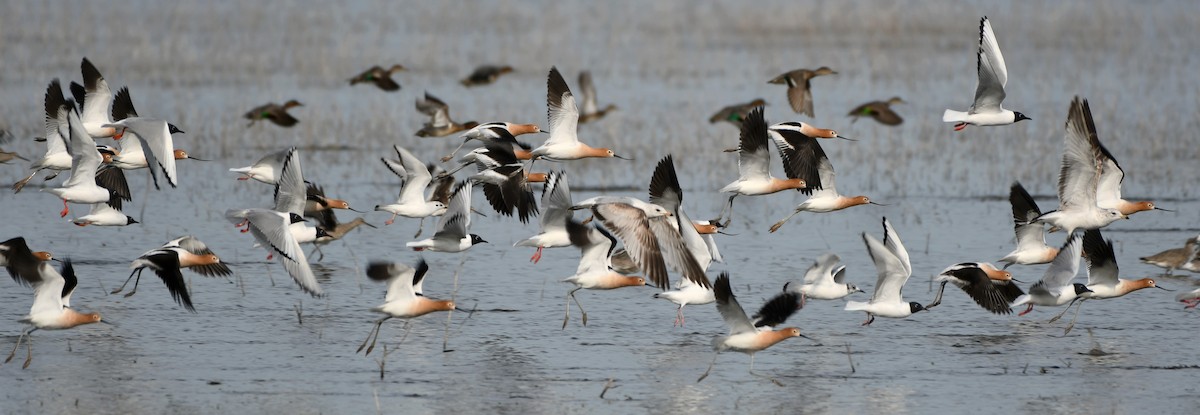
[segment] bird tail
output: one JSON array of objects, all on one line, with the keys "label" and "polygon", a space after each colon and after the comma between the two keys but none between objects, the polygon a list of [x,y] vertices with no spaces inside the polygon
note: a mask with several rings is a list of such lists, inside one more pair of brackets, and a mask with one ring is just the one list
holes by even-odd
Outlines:
[{"label": "bird tail", "polygon": [[867,302],[851,301],[847,301],[844,309],[848,311],[865,311],[870,303]]},{"label": "bird tail", "polygon": [[961,122],[965,121],[968,114],[964,112],[946,109],[943,115],[943,122]]}]

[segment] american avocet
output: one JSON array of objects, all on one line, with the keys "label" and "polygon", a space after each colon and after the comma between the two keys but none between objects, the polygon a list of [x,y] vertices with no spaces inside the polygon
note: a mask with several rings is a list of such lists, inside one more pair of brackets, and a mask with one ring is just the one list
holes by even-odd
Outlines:
[{"label": "american avocet", "polygon": [[495,211],[505,216],[514,216],[514,210],[521,223],[527,223],[529,219],[538,214],[537,200],[532,191],[525,166],[516,157],[509,143],[487,143],[485,152],[476,154],[474,158],[478,173],[470,177],[473,182],[481,186],[486,199]]},{"label": "american avocet", "polygon": [[[1133,202],[1123,199],[1121,195],[1121,187],[1124,176],[1123,170],[1109,151],[1097,139],[1096,144],[1099,148],[1101,162],[1100,173],[1096,193],[1096,203],[1101,208],[1110,208],[1118,210],[1124,215],[1128,216],[1141,211],[1156,210],[1171,211],[1166,209],[1158,208],[1152,201],[1141,201]],[[1084,106],[1090,120],[1090,111],[1087,107],[1087,103],[1085,99]],[[1093,126],[1091,131],[1095,131]]]},{"label": "american avocet", "polygon": [[[649,187],[649,198],[651,202],[673,212],[674,223],[690,256],[695,259],[700,268],[707,271],[712,261],[720,259],[715,244],[710,245],[711,238],[706,240],[698,230],[699,226],[689,218],[682,206],[683,194],[673,163],[673,156],[669,155],[660,160],[652,176]],[[676,285],[677,289],[655,294],[653,298],[663,298],[678,305],[675,325],[683,326],[685,320],[681,309],[688,304],[706,304],[716,301],[712,289],[695,283],[687,278],[681,278]]]},{"label": "american avocet", "polygon": [[548,173],[541,197],[542,210],[540,214],[540,225],[538,234],[526,239],[516,242],[514,246],[536,247],[537,251],[529,260],[535,263],[539,262],[544,248],[553,248],[570,246],[571,242],[566,227],[568,222],[572,220],[573,213],[570,209],[573,205],[566,175],[563,171]]},{"label": "american avocet", "polygon": [[685,278],[706,288],[711,287],[704,270],[690,252],[672,217],[673,213],[660,206],[629,197],[597,196],[578,203],[571,209],[591,209],[595,218],[599,220],[623,242],[632,259],[644,272],[653,285],[665,290],[669,283],[666,266],[679,271]]},{"label": "american avocet", "polygon": [[1145,257],[1139,258],[1141,262],[1145,263],[1166,269],[1164,275],[1169,276],[1171,272],[1177,269],[1181,269],[1191,261],[1195,260],[1200,253],[1200,236],[1186,239],[1184,246],[1180,248],[1173,248]]},{"label": "american avocet", "polygon": [[113,95],[105,79],[94,65],[85,56],[81,63],[81,70],[84,81],[82,100],[76,97],[82,112],[81,118],[85,131],[94,138],[108,138],[121,139],[121,132],[117,129],[106,125],[111,123],[110,110],[113,100]]},{"label": "american avocet", "polygon": [[1153,288],[1166,289],[1157,285],[1153,279],[1145,278],[1130,280],[1118,278],[1119,270],[1111,240],[1105,240],[1099,230],[1086,230],[1083,235],[1083,258],[1088,264],[1088,282],[1087,287],[1091,292],[1082,293],[1081,297],[1085,299],[1103,299],[1119,297],[1144,288]]},{"label": "american avocet", "polygon": [[1176,301],[1182,302],[1186,305],[1185,309],[1197,307],[1200,303],[1200,287],[1191,291],[1183,292],[1175,296]]},{"label": "american avocet", "polygon": [[[40,262],[52,260],[52,256],[50,252],[42,251],[35,252],[30,249],[23,237],[15,237],[0,243],[0,266],[5,267],[9,273],[14,279],[19,278],[19,274],[35,275],[38,271],[37,267]],[[33,278],[27,276],[26,279]]]},{"label": "american avocet", "polygon": [[326,196],[323,187],[306,180],[306,200],[303,212],[303,216],[317,218],[324,212],[334,209],[345,209],[360,213],[366,213],[352,208],[348,202],[342,199],[337,199]]},{"label": "american avocet", "polygon": [[169,241],[161,247],[147,252],[131,262],[130,267],[133,271],[122,286],[112,290],[111,295],[121,292],[130,280],[136,276],[135,285],[124,297],[129,297],[136,293],[141,274],[148,267],[159,276],[177,304],[184,306],[188,311],[195,312],[181,270],[185,268],[194,267],[194,271],[207,276],[226,276],[233,273],[204,243],[190,236],[186,236]]},{"label": "american avocet", "polygon": [[5,361],[6,363],[12,360],[23,339],[27,339],[27,357],[22,367],[27,368],[32,361],[31,333],[39,329],[55,330],[72,328],[80,325],[103,322],[99,313],[80,313],[70,307],[70,299],[78,282],[71,260],[67,259],[63,263],[61,273],[54,270],[48,262],[41,262],[36,265],[37,273],[22,273],[14,276],[21,284],[32,285],[35,297],[29,314],[19,321],[33,326],[23,331],[12,351]]},{"label": "american avocet", "polygon": [[[748,317],[731,290],[728,272],[722,272],[713,286],[718,310],[730,331],[728,335],[714,338],[712,344],[716,354],[708,369],[697,381],[698,383],[707,377],[721,352],[730,350],[748,354],[750,358],[750,374],[758,376],[753,370],[754,354],[786,339],[799,336],[804,337],[798,328],[790,327],[774,330],[773,327],[782,323],[800,308],[799,296],[794,293],[786,292],[777,295],[767,302],[752,319]],[[767,377],[773,382],[782,386],[777,380]]]},{"label": "american avocet", "polygon": [[316,239],[314,242],[315,247],[313,252],[308,253],[310,257],[315,252],[321,254],[317,259],[318,262],[323,259],[323,252],[320,251],[320,246],[342,238],[351,231],[360,226],[364,226],[376,228],[376,226],[366,222],[363,218],[359,217],[347,222],[340,222],[337,218],[333,210],[322,210],[315,216],[318,223],[318,227],[324,230],[325,235]]},{"label": "american avocet", "polygon": [[[519,124],[508,122],[490,122],[477,125],[459,136],[464,139],[460,145],[448,155],[440,160],[446,162],[452,159],[457,152],[468,142],[472,140],[477,140],[485,144],[495,142],[516,145],[521,149],[514,149],[514,153],[518,159],[527,160],[532,157],[531,148],[528,144],[517,141],[516,137],[525,134],[543,132],[536,124]],[[462,168],[462,167],[450,172],[451,174]]]},{"label": "american avocet", "polygon": [[109,201],[92,204],[88,214],[71,221],[78,226],[85,226],[89,225],[100,226],[125,226],[138,223],[135,219],[125,214],[120,210],[121,204],[121,198],[115,192],[110,190],[110,194]]},{"label": "american avocet", "polygon": [[963,290],[978,304],[985,309],[996,314],[1012,314],[1009,304],[1024,293],[1013,281],[1010,272],[998,269],[990,263],[967,262],[953,265],[945,269],[934,278],[934,282],[941,282],[938,293],[933,301],[924,307],[928,310],[940,304],[947,283],[952,283]]},{"label": "american avocet", "polygon": [[1115,208],[1102,208],[1097,205],[1097,193],[1103,162],[1103,150],[1099,141],[1087,101],[1076,96],[1070,107],[1064,138],[1064,150],[1058,184],[1058,193],[1060,205],[1058,210],[1045,213],[1036,219],[1034,223],[1048,223],[1069,233],[1077,229],[1096,229],[1106,226],[1119,219],[1128,217]]},{"label": "american avocet", "polygon": [[[1106,299],[1120,297],[1137,290],[1151,288],[1168,289],[1158,286],[1152,278],[1143,278],[1135,280],[1122,279],[1118,277],[1119,269],[1112,246],[1111,240],[1105,240],[1099,230],[1088,230],[1084,232],[1082,241],[1083,257],[1087,264],[1088,282],[1086,286],[1089,291],[1079,294],[1079,304],[1076,308],[1076,319],[1083,302],[1089,299]],[[1066,329],[1068,333],[1075,322],[1074,318]],[[1053,322],[1066,313],[1066,309],[1051,321]]]},{"label": "american avocet", "polygon": [[415,268],[403,264],[388,262],[371,262],[366,269],[367,276],[374,281],[388,281],[388,286],[384,304],[370,310],[388,315],[376,321],[372,331],[356,351],[356,353],[366,348],[365,354],[370,354],[376,344],[381,326],[387,320],[393,318],[410,319],[438,311],[449,311],[457,309],[453,301],[431,300],[423,295],[423,283],[429,267],[424,259],[420,259]]},{"label": "american avocet", "polygon": [[291,108],[304,105],[297,100],[292,99],[281,105],[272,102],[256,107],[245,114],[244,118],[251,120],[247,127],[251,126],[256,122],[260,120],[267,120],[277,125],[284,127],[292,127],[300,121],[287,112]]},{"label": "american avocet", "polygon": [[1048,246],[1045,241],[1045,224],[1032,222],[1042,214],[1035,201],[1019,182],[1014,182],[1010,189],[1010,202],[1012,209],[1017,248],[998,261],[1004,263],[1004,269],[1014,264],[1028,265],[1050,263],[1058,253],[1058,248]]},{"label": "american avocet", "polygon": [[[432,181],[433,177],[427,167],[411,153],[396,144],[394,150],[399,158],[398,162],[385,158],[381,158],[386,167],[395,174],[404,179],[398,199],[395,203],[386,205],[376,205],[374,210],[392,213],[392,217],[384,222],[386,226],[392,224],[397,215],[414,218],[420,218],[419,228],[414,238],[420,235],[424,219],[429,216],[440,216],[446,213],[447,203],[436,200],[427,200],[425,195],[426,189]],[[452,182],[453,178],[447,178]]]},{"label": "american avocet", "polygon": [[587,315],[575,296],[575,292],[582,289],[607,290],[630,286],[646,286],[645,278],[633,276],[625,276],[613,271],[609,260],[616,242],[615,238],[609,233],[597,225],[590,226],[572,221],[567,224],[567,228],[572,244],[580,248],[582,255],[575,274],[563,280],[576,286],[567,293],[566,300],[566,308],[562,327],[564,330],[569,320],[570,303],[573,299],[580,310],[583,325],[586,326],[588,320]]},{"label": "american avocet", "polygon": [[1041,280],[1033,285],[1026,294],[1019,297],[1011,303],[1009,307],[1015,307],[1027,304],[1027,308],[1017,315],[1022,316],[1032,311],[1034,305],[1049,306],[1059,306],[1071,304],[1082,294],[1091,291],[1085,284],[1077,283],[1071,283],[1078,271],[1078,264],[1082,250],[1080,236],[1071,234],[1065,244],[1060,250]]},{"label": "american avocet", "polygon": [[617,109],[615,105],[610,103],[602,109],[597,105],[597,94],[589,71],[581,71],[579,75],[579,82],[580,112],[579,123],[586,123],[598,120],[603,117],[608,113]]},{"label": "american avocet", "polygon": [[905,302],[902,297],[902,289],[912,273],[908,254],[898,235],[886,218],[883,219],[884,239],[882,243],[870,235],[864,232],[862,236],[872,259],[877,269],[878,277],[873,294],[869,302],[848,301],[844,309],[848,311],[865,311],[869,317],[862,325],[870,325],[877,316],[893,318],[904,318],[925,309],[919,302]]},{"label": "american avocet", "polygon": [[448,105],[441,100],[425,91],[424,98],[417,98],[416,103],[417,110],[422,113],[430,116],[430,121],[414,134],[419,137],[441,137],[476,127],[478,123],[474,121],[459,123],[455,122],[450,118]]},{"label": "american avocet", "polygon": [[277,181],[279,173],[282,168],[284,160],[291,154],[294,148],[290,148],[271,153],[261,158],[250,166],[238,168],[230,168],[229,171],[241,174],[237,179],[242,181],[252,179],[264,183],[274,185]]},{"label": "american avocet", "polygon": [[904,120],[890,107],[893,105],[907,103],[897,96],[884,101],[874,101],[862,104],[856,107],[849,112],[847,116],[852,117],[851,124],[861,117],[869,117],[883,125],[894,126],[902,124]]},{"label": "american avocet", "polygon": [[[248,232],[252,233],[259,244],[268,250],[269,254],[281,257],[280,262],[288,273],[302,289],[315,297],[322,296],[322,291],[312,271],[305,255],[289,228],[290,224],[305,221],[299,215],[280,212],[268,209],[254,209],[231,209],[226,212],[226,218],[237,225],[246,224]],[[318,237],[323,236],[325,232],[317,227]]]},{"label": "american avocet", "polygon": [[994,126],[1011,124],[1030,118],[1019,112],[1004,109],[1001,105],[1006,96],[1005,88],[1008,78],[1006,65],[987,16],[980,20],[980,37],[977,55],[977,67],[978,81],[973,104],[967,112],[945,110],[942,121],[958,123],[954,126],[955,131],[960,131],[970,124],[981,126]]},{"label": "american avocet", "polygon": [[18,193],[39,172],[43,170],[50,170],[50,174],[44,180],[54,179],[62,171],[71,170],[72,156],[67,150],[69,133],[68,129],[67,112],[69,111],[68,102],[64,96],[59,82],[56,78],[48,85],[44,100],[44,128],[43,133],[47,148],[43,156],[31,165],[32,170],[28,176],[12,185],[12,189]]},{"label": "american avocet", "polygon": [[793,212],[770,227],[770,232],[775,232],[792,217],[801,212],[827,213],[859,205],[870,204],[881,205],[872,201],[866,196],[843,196],[838,193],[835,186],[835,173],[831,163],[816,138],[846,138],[839,135],[833,130],[816,128],[804,123],[789,122],[773,125],[767,131],[779,149],[788,176],[794,179],[801,179],[806,186],[799,190],[810,197],[795,208]]},{"label": "american avocet", "polygon": [[764,118],[762,107],[756,107],[746,116],[741,125],[738,166],[739,174],[738,179],[720,189],[722,193],[733,193],[730,197],[720,216],[724,218],[725,210],[729,209],[729,216],[724,223],[726,227],[732,218],[733,199],[740,195],[762,195],[775,193],[783,190],[804,188],[806,184],[804,180],[798,178],[780,179],[770,176],[770,153],[768,145],[769,137],[767,124]]},{"label": "american avocet", "polygon": [[495,82],[501,75],[513,72],[513,67],[506,65],[501,66],[493,65],[482,65],[477,67],[474,71],[460,82],[463,85],[468,87],[486,85]]},{"label": "american avocet", "polygon": [[[1134,280],[1122,279],[1118,277],[1119,269],[1112,246],[1111,240],[1105,240],[1099,230],[1088,230],[1084,232],[1082,242],[1083,258],[1088,264],[1087,272],[1088,278],[1087,287],[1088,291],[1079,294],[1076,312],[1072,320],[1065,328],[1065,334],[1069,332],[1074,325],[1084,301],[1091,299],[1106,299],[1120,297],[1137,290],[1148,288],[1158,288],[1164,290],[1171,291],[1157,285],[1153,279],[1145,278]],[[1069,303],[1068,307],[1049,322],[1057,321],[1071,308]]]},{"label": "american avocet", "polygon": [[811,90],[811,79],[820,76],[837,74],[837,72],[827,67],[823,66],[815,70],[804,69],[804,68],[792,70],[782,74],[767,82],[771,84],[784,84],[788,87],[787,92],[788,100],[793,110],[799,114],[804,114],[810,117],[814,117],[813,106],[813,100]]},{"label": "american avocet", "polygon": [[[96,184],[95,175],[102,159],[91,136],[84,129],[78,113],[74,110],[69,110],[68,116],[70,151],[72,155],[72,163],[71,176],[61,188],[43,189],[62,199],[64,207],[59,216],[65,217],[69,212],[68,202],[88,204],[107,202],[111,193]],[[69,100],[68,106],[74,106]]]},{"label": "american avocet", "polygon": [[391,78],[392,75],[406,69],[403,65],[396,64],[385,70],[377,65],[372,67],[360,74],[349,80],[350,85],[354,85],[360,83],[371,83],[382,90],[392,92],[400,90],[401,86],[396,81]]},{"label": "american avocet", "polygon": [[854,293],[865,292],[853,284],[845,283],[845,265],[839,265],[840,259],[836,254],[827,253],[819,256],[810,268],[806,271],[802,283],[790,287],[791,282],[785,283],[783,290],[789,292],[794,292],[800,295],[801,303],[805,302],[806,298],[813,298],[827,300],[840,299]]},{"label": "american avocet", "polygon": [[462,252],[477,244],[488,243],[478,235],[468,233],[471,220],[471,200],[472,184],[468,180],[459,184],[451,197],[444,215],[440,218],[437,232],[431,238],[406,243],[406,247],[411,248],[415,251],[452,252]]},{"label": "american avocet", "polygon": [[743,125],[745,119],[750,112],[756,108],[765,106],[766,102],[762,98],[757,98],[749,102],[730,105],[723,108],[709,118],[710,123],[715,123],[723,121],[731,123],[739,126]]},{"label": "american avocet", "polygon": [[532,155],[535,159],[539,158],[551,160],[574,160],[584,158],[626,158],[616,154],[608,148],[595,148],[581,142],[577,135],[579,116],[579,110],[574,97],[561,74],[556,67],[552,67],[549,73],[547,85],[548,126],[550,136],[544,144],[532,150]]}]

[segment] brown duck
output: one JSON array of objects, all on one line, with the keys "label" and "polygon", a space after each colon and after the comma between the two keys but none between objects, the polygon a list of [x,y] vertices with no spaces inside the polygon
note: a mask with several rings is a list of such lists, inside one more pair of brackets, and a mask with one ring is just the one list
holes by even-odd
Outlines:
[{"label": "brown duck", "polygon": [[291,127],[298,123],[297,119],[287,113],[287,109],[304,105],[294,99],[286,102],[283,106],[274,103],[270,103],[257,107],[246,113],[244,117],[252,121],[247,126],[249,127],[259,120],[268,120],[279,126],[286,127]]},{"label": "brown duck", "polygon": [[786,84],[788,87],[787,93],[789,102],[793,110],[797,113],[804,114],[810,117],[814,117],[813,106],[813,100],[810,88],[810,80],[815,77],[825,75],[835,74],[838,73],[827,67],[821,67],[816,70],[803,69],[797,69],[787,72],[776,77],[767,82],[773,84]]},{"label": "brown duck", "polygon": [[473,121],[460,124],[455,122],[450,118],[448,105],[436,97],[426,92],[424,98],[418,98],[416,102],[416,108],[421,112],[431,117],[431,120],[425,124],[423,128],[416,132],[417,137],[441,137],[473,128],[479,124]]},{"label": "brown duck", "polygon": [[461,81],[462,85],[469,87],[474,86],[486,85],[494,82],[502,75],[508,73],[513,72],[513,68],[507,65],[503,66],[485,65],[478,67],[466,78]]},{"label": "brown duck", "polygon": [[350,85],[354,85],[360,83],[372,83],[382,90],[391,92],[400,90],[401,86],[396,81],[391,78],[392,74],[405,70],[404,66],[397,64],[386,70],[379,66],[374,66],[362,73],[349,80]]},{"label": "brown duck", "polygon": [[891,126],[900,125],[904,120],[889,107],[892,105],[906,103],[899,97],[893,97],[886,101],[873,101],[858,106],[851,110],[848,116],[853,117],[852,123],[860,117],[867,116],[882,124]]}]

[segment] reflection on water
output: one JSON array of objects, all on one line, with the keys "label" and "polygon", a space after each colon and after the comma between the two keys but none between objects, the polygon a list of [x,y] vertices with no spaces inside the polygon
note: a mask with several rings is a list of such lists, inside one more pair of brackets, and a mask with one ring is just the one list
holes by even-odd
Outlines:
[{"label": "reflection on water", "polygon": [[[1015,179],[1035,193],[1043,210],[1052,210],[1066,104],[1076,93],[1090,98],[1102,140],[1126,168],[1125,193],[1162,202],[1175,212],[1143,212],[1108,229],[1124,277],[1154,276],[1162,271],[1136,259],[1174,246],[1196,232],[1198,152],[1188,132],[1200,127],[1187,92],[1200,24],[1189,2],[1133,6],[1121,3],[1004,4],[923,2],[896,4],[711,3],[674,2],[581,4],[504,0],[462,11],[436,3],[380,4],[370,1],[308,4],[185,3],[164,8],[130,0],[108,6],[18,1],[0,29],[7,46],[0,81],[0,123],[20,138],[3,147],[27,155],[40,152],[40,98],[49,79],[78,80],[79,58],[89,56],[114,88],[129,84],[142,113],[170,119],[186,131],[176,145],[212,162],[181,161],[179,188],[153,192],[143,171],[129,174],[134,199],[125,210],[143,224],[120,229],[71,226],[58,217],[59,202],[35,179],[22,194],[0,193],[0,239],[24,234],[34,246],[74,259],[81,282],[72,303],[118,324],[33,333],[33,365],[0,364],[0,413],[460,413],[699,413],[1144,412],[1178,413],[1193,408],[1192,370],[1200,361],[1194,341],[1198,320],[1158,289],[1086,304],[1071,335],[1047,321],[1059,309],[1040,307],[1026,317],[988,315],[952,286],[936,311],[859,327],[863,314],[844,312],[842,301],[810,301],[790,322],[817,340],[792,339],[755,355],[755,370],[779,379],[784,388],[749,374],[748,355],[722,353],[708,380],[694,382],[712,359],[711,338],[728,331],[712,305],[687,307],[687,327],[673,329],[674,305],[653,298],[650,287],[579,293],[590,319],[560,328],[568,277],[576,270],[578,250],[550,249],[538,265],[527,262],[532,250],[511,248],[534,229],[494,214],[474,219],[473,230],[491,241],[463,255],[430,253],[425,293],[478,311],[415,319],[406,338],[403,321],[388,321],[371,356],[353,353],[379,316],[386,286],[366,280],[361,268],[372,259],[414,263],[419,256],[402,248],[418,227],[411,219],[383,227],[384,213],[362,215],[379,229],[362,228],[321,249],[326,257],[312,267],[328,296],[310,298],[221,216],[227,208],[270,206],[269,186],[235,181],[227,168],[248,165],[268,151],[299,144],[307,178],[360,208],[394,200],[400,182],[376,160],[395,143],[430,161],[449,152],[459,140],[413,138],[424,120],[411,106],[418,93],[428,90],[451,103],[454,118],[545,123],[545,72],[557,64],[573,85],[576,71],[592,69],[602,103],[615,102],[621,109],[600,122],[581,126],[580,137],[636,159],[537,164],[535,169],[567,169],[578,201],[605,189],[641,197],[653,161],[675,153],[689,211],[697,218],[715,217],[726,197],[713,191],[737,175],[733,156],[715,151],[735,144],[737,128],[705,122],[716,108],[762,96],[771,122],[806,120],[860,140],[822,143],[837,169],[839,190],[886,203],[829,214],[800,214],[776,235],[764,230],[804,198],[795,192],[738,199],[734,224],[718,239],[727,262],[713,267],[734,273],[744,304],[761,304],[825,251],[841,255],[849,281],[869,291],[877,278],[860,233],[879,234],[879,217],[887,215],[908,247],[915,271],[903,296],[926,304],[934,295],[931,277],[951,263],[994,260],[1011,250],[1012,226],[1006,191]],[[1019,125],[952,132],[936,115],[965,104],[973,91],[976,18],[990,15],[1012,75],[1006,104],[1035,118]],[[230,264],[236,274],[226,280],[185,273],[198,313],[182,311],[150,273],[132,298],[106,293],[130,274],[127,261],[183,233],[197,235]],[[782,88],[764,81],[786,69],[825,65],[840,71],[814,86],[817,118],[811,121],[789,113]],[[246,125],[240,115],[255,104],[292,98],[302,101],[295,129]],[[31,300],[30,290],[10,283],[0,290],[0,340],[13,344]],[[395,94],[345,86],[346,79],[368,66],[393,60],[411,69],[396,76],[404,88]],[[865,120],[851,124],[843,115],[854,104],[901,95],[904,124],[892,129]],[[475,64],[504,62],[518,69],[493,85],[467,90],[456,83]],[[1044,266],[1010,268],[1026,286],[1041,278]],[[0,179],[14,181],[25,174],[25,162],[0,165]],[[1170,289],[1192,289],[1193,277],[1156,278]],[[146,14],[139,25],[116,24],[131,7]]]}]

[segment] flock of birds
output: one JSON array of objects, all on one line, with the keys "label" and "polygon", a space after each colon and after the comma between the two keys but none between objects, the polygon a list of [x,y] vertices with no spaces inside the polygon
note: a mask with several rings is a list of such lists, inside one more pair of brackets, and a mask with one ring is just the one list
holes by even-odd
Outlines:
[{"label": "flock of birds", "polygon": [[[538,217],[539,231],[514,245],[536,249],[530,260],[538,263],[546,248],[577,247],[582,253],[576,273],[563,281],[575,285],[567,294],[562,328],[570,322],[571,303],[575,301],[583,326],[588,320],[575,292],[647,285],[666,290],[654,296],[678,304],[675,325],[684,326],[683,307],[713,303],[731,330],[711,343],[718,353],[731,350],[750,354],[753,375],[753,354],[790,337],[803,336],[797,327],[775,329],[811,299],[837,300],[864,291],[848,282],[837,254],[821,254],[799,283],[788,283],[755,314],[749,317],[732,292],[728,271],[711,282],[706,273],[711,262],[724,262],[714,238],[730,223],[736,196],[761,196],[794,189],[810,197],[769,228],[773,233],[800,212],[826,213],[874,203],[866,196],[844,196],[836,190],[834,167],[819,141],[850,138],[803,122],[766,123],[761,99],[723,109],[709,120],[731,122],[740,126],[738,153],[738,178],[719,190],[731,195],[716,220],[693,220],[686,211],[672,155],[661,158],[650,178],[648,199],[603,195],[576,202],[571,198],[567,170],[533,172],[537,160],[564,162],[586,158],[623,158],[611,149],[589,146],[578,138],[578,124],[600,119],[616,106],[599,107],[589,73],[579,75],[579,101],[557,68],[550,68],[547,85],[548,129],[533,124],[454,122],[446,103],[426,92],[415,105],[431,119],[416,135],[433,138],[459,133],[464,144],[439,162],[453,161],[459,150],[473,140],[483,145],[457,158],[458,165],[446,171],[438,162],[425,163],[406,148],[394,146],[395,159],[382,158],[383,165],[404,181],[397,200],[373,209],[392,214],[388,226],[399,216],[421,220],[415,239],[405,245],[416,251],[461,253],[488,241],[471,231],[474,188],[479,187],[492,210],[526,223]],[[942,284],[935,300],[927,305],[903,300],[902,290],[913,269],[897,229],[884,217],[882,238],[861,234],[879,275],[869,301],[846,301],[845,310],[866,312],[866,326],[878,317],[903,318],[941,304],[946,283],[959,287],[988,312],[1009,315],[1014,307],[1067,306],[1051,323],[1085,300],[1116,298],[1143,288],[1159,288],[1152,279],[1122,280],[1112,246],[1099,229],[1137,212],[1158,209],[1152,202],[1132,202],[1121,199],[1122,170],[1111,153],[1101,145],[1087,101],[1077,97],[1069,104],[1056,210],[1043,212],[1019,182],[1009,190],[1018,247],[1000,260],[1002,268],[982,261],[950,265],[934,279]],[[45,156],[33,162],[30,173],[12,187],[17,192],[43,170],[49,180],[66,170],[71,175],[61,186],[43,189],[62,199],[65,218],[72,203],[90,205],[89,213],[72,220],[78,226],[126,226],[138,222],[119,210],[131,198],[124,171],[147,169],[158,188],[161,180],[174,187],[179,177],[175,162],[193,157],[173,146],[172,135],[184,132],[165,120],[138,116],[126,87],[114,95],[96,67],[85,58],[82,63],[83,85],[71,83],[71,99],[64,96],[58,79],[50,83],[45,94]],[[294,147],[266,155],[251,166],[229,169],[242,179],[273,185],[273,207],[227,210],[226,218],[247,233],[311,296],[324,295],[301,244],[318,245],[339,239],[366,221],[339,222],[334,210],[351,208],[348,202],[327,196],[321,186],[304,179],[300,151]],[[103,321],[99,313],[81,313],[71,308],[71,294],[79,281],[69,258],[56,271],[51,253],[32,250],[23,237],[0,242],[0,262],[17,282],[34,287],[34,303],[23,323],[29,324],[5,362],[11,360],[28,334],[39,329],[61,329]],[[1030,118],[1001,106],[1008,73],[988,18],[980,21],[976,94],[969,111],[946,110],[943,119],[961,130],[969,126],[1003,126]],[[413,265],[373,261],[365,270],[369,279],[388,282],[385,303],[370,310],[384,314],[358,351],[372,352],[384,321],[460,309],[451,301],[433,300],[422,291],[430,267],[423,259]],[[143,270],[154,270],[179,306],[195,311],[181,271],[186,268],[205,276],[228,276],[232,272],[206,244],[186,235],[143,254],[132,262],[129,279],[134,281],[133,295]],[[813,116],[811,78],[837,73],[826,67],[789,71],[768,82],[787,85],[789,102],[796,113]],[[1141,259],[1171,272],[1179,268],[1200,273],[1200,236],[1188,239],[1185,246]],[[245,114],[252,123],[263,119],[287,128],[299,122],[286,111],[301,104],[293,100],[281,105],[267,104]],[[889,107],[904,101],[898,98],[861,105],[848,115],[870,117],[887,126],[903,122]],[[401,89],[391,76],[405,68],[395,65],[387,69],[376,66],[350,80],[350,84],[370,83],[387,92]],[[1042,279],[1024,291],[1016,285],[1008,266],[1050,263]],[[490,84],[512,67],[483,66],[461,82],[467,86]],[[777,149],[787,178],[771,177],[770,142]],[[1046,226],[1068,235],[1061,248],[1046,245]],[[534,147],[516,140],[520,135],[548,133],[544,144]],[[438,217],[433,236],[419,240],[425,218]],[[1200,304],[1200,289],[1177,296],[1191,308]],[[1081,257],[1087,261],[1087,283],[1075,283]],[[459,182],[453,174],[474,165],[473,174]],[[20,156],[0,151],[5,162]],[[96,139],[111,139],[115,145],[98,145]],[[33,351],[27,342],[27,368]],[[540,198],[532,189],[542,182]],[[669,272],[680,275],[672,286]]]}]

